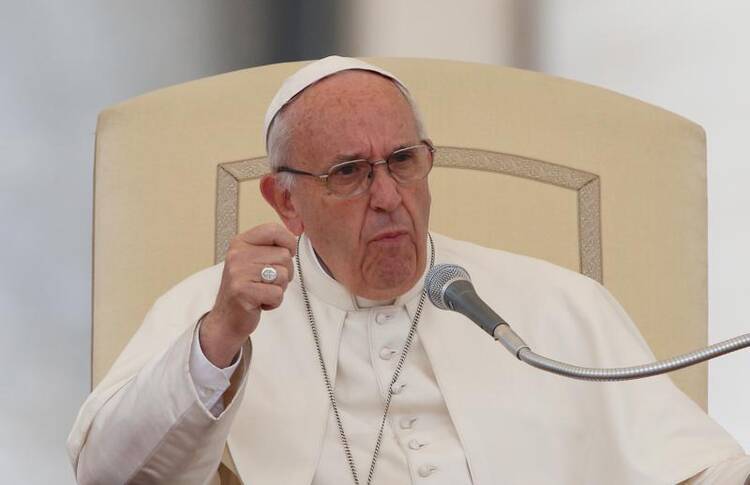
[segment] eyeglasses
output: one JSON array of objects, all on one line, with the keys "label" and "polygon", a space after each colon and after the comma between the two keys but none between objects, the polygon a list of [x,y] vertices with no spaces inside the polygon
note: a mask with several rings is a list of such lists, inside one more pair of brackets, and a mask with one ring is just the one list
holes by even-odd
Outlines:
[{"label": "eyeglasses", "polygon": [[425,178],[432,168],[435,149],[429,142],[423,140],[420,144],[398,149],[382,160],[371,161],[363,159],[351,160],[334,165],[324,174],[315,174],[284,166],[278,168],[277,173],[285,172],[297,175],[304,175],[316,177],[325,183],[331,193],[340,198],[349,198],[357,196],[368,190],[372,182],[375,165],[385,164],[389,173],[398,184],[405,185],[416,182]]}]

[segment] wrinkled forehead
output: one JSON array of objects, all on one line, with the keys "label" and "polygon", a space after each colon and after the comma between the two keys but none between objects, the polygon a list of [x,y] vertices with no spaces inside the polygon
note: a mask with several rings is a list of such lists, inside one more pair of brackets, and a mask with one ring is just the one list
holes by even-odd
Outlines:
[{"label": "wrinkled forehead", "polygon": [[358,59],[335,56],[328,57],[308,64],[293,74],[284,81],[269,105],[264,122],[264,136],[267,145],[269,131],[274,120],[281,111],[304,91],[323,80],[342,72],[351,71],[365,71],[377,74],[392,81],[398,88],[410,104],[413,105],[413,101],[408,90],[399,79],[389,72],[379,67],[364,62]]},{"label": "wrinkled forehead", "polygon": [[286,155],[298,159],[320,160],[326,163],[337,160],[372,157],[371,150],[379,150],[383,153],[414,142],[419,133],[415,116],[406,98],[391,80],[375,73],[360,71],[345,71],[331,76],[306,89],[287,104],[277,122],[284,124],[279,133],[272,133],[272,139],[281,132],[286,142]]}]

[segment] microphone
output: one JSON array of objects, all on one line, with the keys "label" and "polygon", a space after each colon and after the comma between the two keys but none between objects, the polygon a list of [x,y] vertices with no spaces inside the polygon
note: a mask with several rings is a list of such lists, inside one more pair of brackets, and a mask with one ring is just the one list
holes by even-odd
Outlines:
[{"label": "microphone", "polygon": [[444,310],[450,310],[458,312],[472,320],[492,337],[498,324],[508,324],[498,315],[477,295],[467,271],[460,266],[449,264],[440,264],[431,269],[426,278],[425,285],[430,301],[437,307]]},{"label": "microphone", "polygon": [[635,379],[657,375],[690,366],[750,346],[750,334],[745,334],[710,346],[699,350],[664,360],[637,366],[617,368],[588,368],[557,361],[537,354],[511,329],[510,325],[491,308],[477,295],[467,271],[460,266],[449,264],[435,265],[429,272],[425,280],[425,290],[431,302],[439,309],[455,311],[466,316],[500,343],[520,360],[536,368],[567,377],[581,380],[602,381],[617,381]]}]

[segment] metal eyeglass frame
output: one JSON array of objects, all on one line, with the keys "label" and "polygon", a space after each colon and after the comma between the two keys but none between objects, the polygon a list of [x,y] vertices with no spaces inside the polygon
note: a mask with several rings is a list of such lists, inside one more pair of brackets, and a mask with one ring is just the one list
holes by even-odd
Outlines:
[{"label": "metal eyeglass frame", "polygon": [[[315,177],[321,180],[332,194],[341,198],[350,198],[355,197],[366,191],[370,187],[375,166],[385,164],[389,174],[398,184],[403,184],[390,170],[388,159],[401,152],[423,146],[427,147],[431,155],[430,168],[422,178],[412,180],[407,182],[414,182],[424,179],[429,173],[433,167],[434,161],[433,157],[436,150],[430,141],[423,139],[420,143],[395,150],[384,159],[376,160],[372,161],[364,159],[358,159],[341,162],[330,167],[326,173],[322,174],[316,174],[300,170],[285,166],[278,167],[275,173],[289,173],[297,175],[303,175]],[[328,179],[334,171],[344,166],[368,161],[370,168],[367,178],[371,181],[361,190],[357,190],[350,194],[342,195],[335,192],[328,185]]]}]

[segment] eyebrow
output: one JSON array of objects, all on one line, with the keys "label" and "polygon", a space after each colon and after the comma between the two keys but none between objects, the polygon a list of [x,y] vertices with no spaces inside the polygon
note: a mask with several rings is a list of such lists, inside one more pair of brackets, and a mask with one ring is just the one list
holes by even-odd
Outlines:
[{"label": "eyebrow", "polygon": [[[333,165],[346,162],[358,160],[367,160],[368,158],[361,152],[356,152],[353,154],[340,154],[336,156],[333,160]],[[388,155],[389,155],[397,151],[415,145],[406,143],[402,143],[390,151]]]},{"label": "eyebrow", "polygon": [[352,154],[340,154],[336,156],[333,160],[333,164],[336,164],[350,161],[366,159],[366,156],[359,152]]}]

